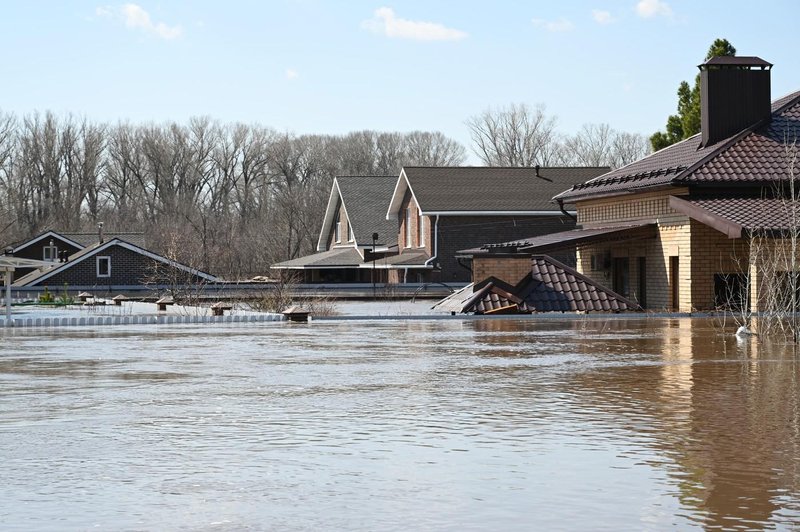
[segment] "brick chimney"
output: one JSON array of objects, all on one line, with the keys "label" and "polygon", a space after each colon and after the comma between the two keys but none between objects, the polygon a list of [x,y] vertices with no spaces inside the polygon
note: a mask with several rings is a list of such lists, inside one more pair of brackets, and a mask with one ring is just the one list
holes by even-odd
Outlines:
[{"label": "brick chimney", "polygon": [[770,70],[773,65],[757,57],[731,56],[722,56],[713,58],[697,67],[701,70],[701,118],[702,146],[709,146],[729,137],[758,122],[769,118],[771,114],[770,87]]}]

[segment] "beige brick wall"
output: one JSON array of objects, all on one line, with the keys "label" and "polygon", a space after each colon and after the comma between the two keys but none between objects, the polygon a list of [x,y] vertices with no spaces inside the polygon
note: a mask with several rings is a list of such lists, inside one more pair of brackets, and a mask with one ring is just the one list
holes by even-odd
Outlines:
[{"label": "beige brick wall", "polygon": [[631,222],[641,220],[652,220],[657,219],[662,223],[674,218],[682,219],[686,217],[669,208],[669,196],[687,193],[689,189],[683,188],[676,188],[665,191],[638,194],[634,196],[621,196],[583,201],[577,204],[578,223],[586,228],[605,225],[610,222],[615,223]]},{"label": "beige brick wall", "polygon": [[[613,271],[611,267],[595,270],[591,269],[591,256],[630,257],[630,297],[638,300],[638,257],[646,257],[646,302],[649,309],[676,309],[682,312],[711,309],[714,305],[714,274],[740,272],[747,264],[747,241],[730,239],[722,233],[669,208],[669,196],[684,193],[684,189],[638,195],[630,198],[609,198],[584,202],[578,205],[578,219],[586,228],[642,220],[652,220],[658,223],[658,234],[656,238],[639,242],[608,243],[585,246],[578,250],[578,270],[610,288],[613,284]],[[678,302],[673,302],[672,265],[671,257],[678,257]]]},{"label": "beige brick wall", "polygon": [[478,256],[473,257],[472,264],[473,271],[472,276],[473,282],[480,282],[491,276],[493,276],[510,284],[515,285],[531,271],[531,261],[530,257],[485,257]]},{"label": "beige brick wall", "polygon": [[692,302],[695,308],[702,309],[708,309],[714,307],[714,274],[746,273],[748,266],[748,242],[743,239],[730,239],[724,234],[699,222],[691,220],[692,287]]}]

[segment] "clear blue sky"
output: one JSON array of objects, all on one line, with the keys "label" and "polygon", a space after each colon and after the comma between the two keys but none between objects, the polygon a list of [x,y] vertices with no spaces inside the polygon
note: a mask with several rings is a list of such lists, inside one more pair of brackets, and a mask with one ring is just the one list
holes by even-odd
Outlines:
[{"label": "clear blue sky", "polygon": [[105,121],[185,121],[189,116],[206,115],[224,121],[243,121],[301,133],[339,133],[363,129],[392,131],[439,130],[469,146],[464,120],[488,107],[512,103],[545,104],[565,134],[576,131],[583,123],[607,123],[619,130],[649,134],[663,126],[667,115],[674,112],[678,82],[693,79],[709,45],[717,36],[729,39],[742,55],[757,55],[775,64],[772,76],[773,98],[800,88],[800,55],[795,50],[800,3],[793,1],[745,1],[609,0],[561,2],[477,1],[361,1],[282,0],[264,1],[176,1],[138,0],[134,3],[24,1],[3,1],[0,47],[4,51],[0,109],[20,114],[43,109]]}]

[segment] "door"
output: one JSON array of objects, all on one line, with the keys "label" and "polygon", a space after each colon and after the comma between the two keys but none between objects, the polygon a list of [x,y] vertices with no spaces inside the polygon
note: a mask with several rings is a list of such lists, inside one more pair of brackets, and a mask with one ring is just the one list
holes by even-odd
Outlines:
[{"label": "door", "polygon": [[630,269],[629,258],[625,257],[613,259],[613,285],[612,287],[615,292],[625,297],[629,297],[630,291]]},{"label": "door", "polygon": [[671,306],[673,311],[677,312],[680,308],[680,291],[679,286],[680,282],[679,271],[679,256],[670,256],[670,275],[671,297]]},{"label": "door", "polygon": [[638,288],[637,301],[642,308],[646,308],[646,296],[647,280],[646,257],[638,257]]}]

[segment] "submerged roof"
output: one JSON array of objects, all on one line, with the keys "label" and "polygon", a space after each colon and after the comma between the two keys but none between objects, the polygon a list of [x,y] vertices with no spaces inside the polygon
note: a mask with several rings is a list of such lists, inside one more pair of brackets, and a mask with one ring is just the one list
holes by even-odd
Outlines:
[{"label": "submerged roof", "polygon": [[551,201],[552,197],[565,188],[607,172],[609,167],[494,167],[404,167],[397,182],[387,216],[391,217],[397,214],[407,190],[411,191],[424,215],[451,213],[463,214],[500,213],[559,213],[559,207]]},{"label": "submerged roof", "polygon": [[[767,123],[759,123],[715,144],[705,147],[701,146],[702,135],[698,134],[659,151],[628,165],[576,186],[555,196],[556,200],[571,202],[596,196],[624,194],[651,187],[697,185],[755,184],[790,179],[793,175],[787,150],[797,139],[797,125],[800,120],[800,90],[773,102],[771,120]],[[798,177],[795,169],[794,178]]]},{"label": "submerged roof", "polygon": [[615,312],[639,309],[637,304],[612,291],[573,269],[546,255],[539,255],[531,258],[531,272],[514,286],[495,278],[490,278],[480,285],[476,285],[476,292],[464,305],[462,312],[495,313],[568,312],[610,311]]}]

